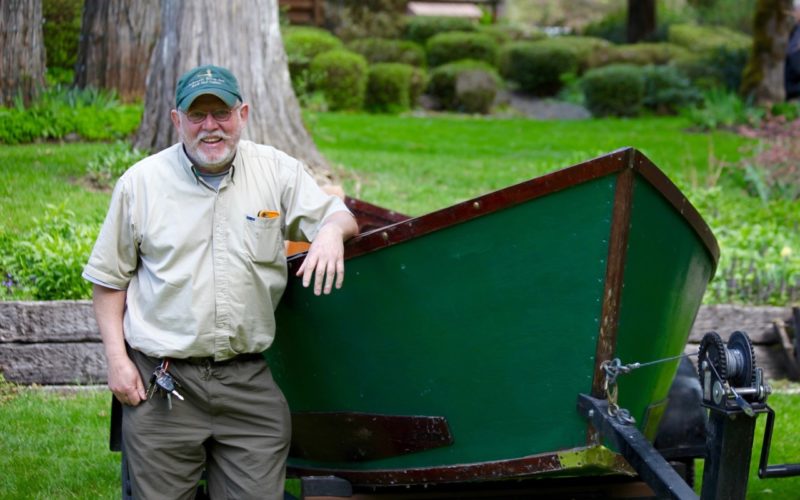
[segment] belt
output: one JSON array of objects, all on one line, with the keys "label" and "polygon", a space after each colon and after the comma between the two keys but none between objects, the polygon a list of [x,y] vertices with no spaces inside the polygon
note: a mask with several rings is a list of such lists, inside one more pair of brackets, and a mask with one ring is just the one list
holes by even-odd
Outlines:
[{"label": "belt", "polygon": [[226,365],[240,362],[255,361],[257,360],[264,361],[265,359],[261,353],[242,353],[228,359],[217,361],[212,357],[199,357],[181,358],[179,359],[169,358],[174,361],[185,362],[190,364],[205,365]]}]

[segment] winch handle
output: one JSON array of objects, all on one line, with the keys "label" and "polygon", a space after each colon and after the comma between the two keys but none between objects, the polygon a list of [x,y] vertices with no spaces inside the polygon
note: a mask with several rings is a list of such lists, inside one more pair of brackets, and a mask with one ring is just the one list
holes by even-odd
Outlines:
[{"label": "winch handle", "polygon": [[774,410],[766,404],[767,416],[758,473],[759,478],[763,479],[767,478],[788,477],[796,476],[800,475],[800,463],[772,465],[768,465],[775,415]]}]

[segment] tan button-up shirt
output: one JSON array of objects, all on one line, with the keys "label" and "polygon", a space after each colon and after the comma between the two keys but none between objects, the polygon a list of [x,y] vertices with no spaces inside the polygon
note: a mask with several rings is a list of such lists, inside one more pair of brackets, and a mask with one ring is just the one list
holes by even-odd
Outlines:
[{"label": "tan button-up shirt", "polygon": [[179,358],[212,356],[219,361],[243,353],[261,352],[271,345],[275,332],[274,310],[286,286],[287,274],[284,240],[313,241],[321,222],[332,213],[348,209],[339,198],[326,195],[306,172],[300,162],[273,148],[241,140],[232,168],[216,190],[198,178],[180,143],[135,164],[119,179],[113,194],[110,207],[83,276],[96,284],[128,291],[123,325],[125,337],[130,346],[150,356]]}]

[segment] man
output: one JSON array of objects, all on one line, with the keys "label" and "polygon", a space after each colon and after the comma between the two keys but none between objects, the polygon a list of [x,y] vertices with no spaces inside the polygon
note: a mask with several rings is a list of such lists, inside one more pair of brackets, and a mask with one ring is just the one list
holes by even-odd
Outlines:
[{"label": "man", "polygon": [[[178,81],[171,118],[181,142],[135,164],[118,180],[104,224],[83,275],[93,283],[94,307],[108,362],[108,386],[123,406],[123,448],[128,460],[134,498],[191,498],[204,467],[207,471],[211,498],[281,498],[290,436],[290,416],[286,402],[260,353],[269,347],[275,334],[274,310],[288,280],[283,239],[312,242],[305,261],[296,274],[319,295],[340,287],[344,276],[343,241],[358,233],[355,221],[340,199],[323,194],[298,161],[273,148],[239,139],[250,112],[235,77],[225,68],[205,65],[186,72]],[[178,383],[172,396],[161,390],[148,391],[153,373],[160,367]]]}]

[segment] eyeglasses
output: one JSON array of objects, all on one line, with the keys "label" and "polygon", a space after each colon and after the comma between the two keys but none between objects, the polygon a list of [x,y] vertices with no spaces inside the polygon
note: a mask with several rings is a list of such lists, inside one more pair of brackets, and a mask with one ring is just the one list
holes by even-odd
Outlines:
[{"label": "eyeglasses", "polygon": [[209,112],[194,110],[196,111],[183,112],[189,121],[196,124],[202,123],[206,118],[210,114],[215,121],[220,122],[225,122],[230,119],[234,111],[238,109],[238,106],[233,108],[223,108],[214,110]]}]

